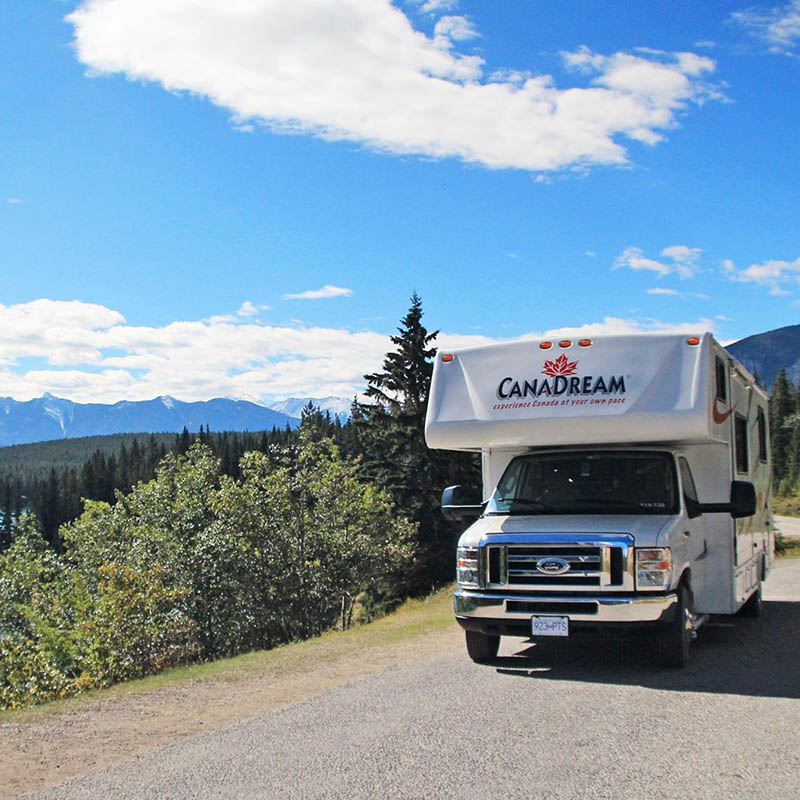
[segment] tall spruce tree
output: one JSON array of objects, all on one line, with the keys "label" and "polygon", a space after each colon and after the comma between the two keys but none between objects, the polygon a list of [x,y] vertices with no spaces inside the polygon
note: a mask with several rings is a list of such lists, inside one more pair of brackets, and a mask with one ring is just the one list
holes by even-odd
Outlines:
[{"label": "tall spruce tree", "polygon": [[428,450],[424,437],[425,416],[436,349],[433,345],[439,331],[429,332],[422,323],[422,300],[414,292],[409,310],[391,341],[396,349],[386,354],[381,372],[365,375],[368,385],[365,395],[372,402],[360,404],[351,421],[362,456],[362,467],[365,477],[390,493],[399,513],[417,523],[417,557],[404,576],[398,579],[396,591],[412,593],[421,592],[452,578],[456,538],[459,528],[444,520],[440,511],[441,492],[445,485],[456,482],[477,485],[479,476],[476,459],[468,454]]},{"label": "tall spruce tree", "polygon": [[795,389],[791,381],[787,378],[785,369],[781,369],[772,387],[770,402],[770,425],[772,440],[773,472],[776,490],[780,487],[781,482],[788,476],[790,466],[792,431],[792,419],[797,411],[795,393]]}]

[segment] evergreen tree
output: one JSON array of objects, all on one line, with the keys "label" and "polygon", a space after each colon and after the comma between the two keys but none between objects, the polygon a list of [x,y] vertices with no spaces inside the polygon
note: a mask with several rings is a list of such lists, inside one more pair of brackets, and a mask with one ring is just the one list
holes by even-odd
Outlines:
[{"label": "evergreen tree", "polygon": [[367,479],[388,491],[399,511],[418,525],[417,558],[415,564],[409,564],[407,574],[399,578],[396,591],[414,593],[420,592],[451,578],[458,527],[444,520],[440,510],[441,491],[447,483],[461,482],[474,487],[478,476],[474,457],[464,454],[428,450],[424,438],[425,416],[436,348],[432,345],[439,331],[429,333],[422,323],[422,306],[420,297],[414,292],[411,299],[411,306],[392,341],[396,349],[385,356],[383,371],[364,376],[369,384],[365,394],[372,403],[359,404],[351,421],[362,457],[362,471]]},{"label": "evergreen tree", "polygon": [[790,458],[792,434],[792,419],[797,410],[795,392],[795,388],[786,375],[786,371],[782,368],[773,384],[770,402],[770,425],[772,440],[773,472],[776,488],[787,477],[790,467]]},{"label": "evergreen tree", "polygon": [[385,411],[395,416],[403,414],[418,421],[421,417],[424,426],[424,416],[432,372],[432,362],[437,350],[431,345],[438,335],[438,331],[429,333],[421,322],[422,314],[421,299],[415,292],[411,297],[412,304],[398,329],[399,335],[390,337],[397,350],[386,354],[383,365],[383,372],[364,376],[369,385],[365,395]]},{"label": "evergreen tree", "polygon": [[11,533],[13,524],[14,504],[14,500],[12,486],[10,480],[6,479],[3,484],[2,503],[2,527],[0,527],[0,552],[4,551],[11,543]]},{"label": "evergreen tree", "polygon": [[118,463],[118,484],[123,490],[127,490],[132,485],[131,474],[131,458],[123,440],[120,447]]},{"label": "evergreen tree", "polygon": [[175,450],[179,455],[183,455],[188,451],[192,444],[192,438],[186,426],[184,426],[181,434],[176,437]]},{"label": "evergreen tree", "polygon": [[132,487],[144,478],[144,454],[139,444],[138,440],[134,438],[131,444],[130,459],[131,468],[130,473],[130,483]]}]

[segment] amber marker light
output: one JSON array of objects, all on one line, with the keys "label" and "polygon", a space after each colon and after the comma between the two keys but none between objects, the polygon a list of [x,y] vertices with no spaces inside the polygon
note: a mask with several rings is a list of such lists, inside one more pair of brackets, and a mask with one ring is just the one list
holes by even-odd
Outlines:
[{"label": "amber marker light", "polygon": [[562,348],[568,348],[572,345],[572,341],[570,340],[561,340],[558,345]]},{"label": "amber marker light", "polygon": [[578,341],[578,343],[580,347],[587,347],[592,345],[592,340],[590,339],[582,339]]},{"label": "amber marker light", "polygon": [[541,348],[539,349],[547,350],[551,348],[552,347],[552,343],[548,341],[544,341],[546,342],[541,342],[539,346]]},{"label": "amber marker light", "polygon": [[700,344],[700,338],[698,337],[688,337],[686,341],[688,345],[692,346],[696,346]]},{"label": "amber marker light", "polygon": [[451,354],[446,354],[442,355],[442,361],[446,363],[452,362],[454,360],[454,356]]}]

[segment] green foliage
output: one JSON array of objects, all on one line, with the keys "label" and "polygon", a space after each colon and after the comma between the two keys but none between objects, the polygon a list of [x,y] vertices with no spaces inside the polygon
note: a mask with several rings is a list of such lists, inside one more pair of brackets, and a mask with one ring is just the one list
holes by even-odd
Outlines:
[{"label": "green foliage", "polygon": [[773,467],[773,480],[776,497],[790,498],[800,492],[800,388],[796,388],[786,375],[785,370],[781,370],[772,387],[769,416]]},{"label": "green foliage", "polygon": [[[0,448],[0,552],[10,544],[14,523],[26,509],[38,517],[44,537],[58,551],[63,546],[58,533],[61,525],[78,518],[85,499],[114,502],[118,491],[128,494],[136,484],[153,479],[163,457],[169,452],[182,456],[196,441],[207,445],[220,460],[222,473],[238,478],[240,461],[244,453],[257,449],[266,452],[273,444],[283,444],[296,438],[296,433],[288,429],[256,433],[223,432],[215,435],[201,425],[199,434],[191,434],[186,429],[180,434],[154,434],[140,441],[135,434],[63,440]],[[339,440],[343,435],[341,425],[318,411],[310,409],[317,429]]]},{"label": "green foliage", "polygon": [[88,501],[80,518],[61,528],[62,554],[47,545],[30,514],[19,521],[13,543],[0,558],[0,706],[10,707],[69,695],[192,661],[214,658],[312,636],[336,624],[350,625],[355,597],[368,590],[386,591],[387,576],[401,572],[413,558],[414,526],[397,515],[388,494],[362,481],[359,461],[344,457],[313,413],[302,424],[296,443],[244,455],[237,478],[221,474],[220,461],[206,445],[194,445],[183,455],[167,454],[152,480],[138,484],[128,495],[118,492],[114,503]]},{"label": "green foliage", "polygon": [[795,393],[795,389],[787,377],[785,370],[781,370],[773,386],[770,401],[770,424],[772,441],[773,473],[777,485],[789,474],[792,441],[794,422],[793,418],[797,410]]},{"label": "green foliage", "polygon": [[194,621],[183,611],[182,604],[190,589],[171,587],[165,584],[165,572],[158,563],[143,569],[112,563],[100,567],[93,605],[79,616],[74,638],[81,644],[80,667],[93,686],[106,686],[115,682],[154,673],[171,666],[187,663],[200,652]]},{"label": "green foliage", "polygon": [[[137,441],[137,448],[149,439],[150,434],[117,434],[80,437],[0,447],[0,474],[9,477],[19,477],[26,480],[46,478],[50,470],[54,469],[59,473],[69,469],[79,470],[97,453],[102,454],[106,459],[113,455],[117,457],[123,445],[129,454],[133,443]],[[169,447],[175,438],[175,434],[159,433],[152,436],[159,446]]]}]

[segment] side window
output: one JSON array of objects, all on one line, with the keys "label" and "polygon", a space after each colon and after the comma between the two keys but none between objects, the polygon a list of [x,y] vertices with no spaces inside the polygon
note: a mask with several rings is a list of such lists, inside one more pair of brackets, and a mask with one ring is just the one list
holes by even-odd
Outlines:
[{"label": "side window", "polygon": [[766,419],[764,411],[762,407],[758,405],[757,412],[758,446],[759,448],[759,461],[765,464],[768,460],[767,451]]},{"label": "side window", "polygon": [[727,384],[725,364],[721,358],[716,357],[715,362],[716,384],[716,397],[723,402],[727,402]]},{"label": "side window", "polygon": [[748,444],[747,433],[747,421],[745,417],[736,413],[734,422],[736,469],[737,473],[749,473],[749,468]]},{"label": "side window", "polygon": [[699,502],[697,491],[689,465],[685,458],[679,457],[679,466],[684,499],[688,515],[691,518],[698,516],[699,512],[698,506]]}]

